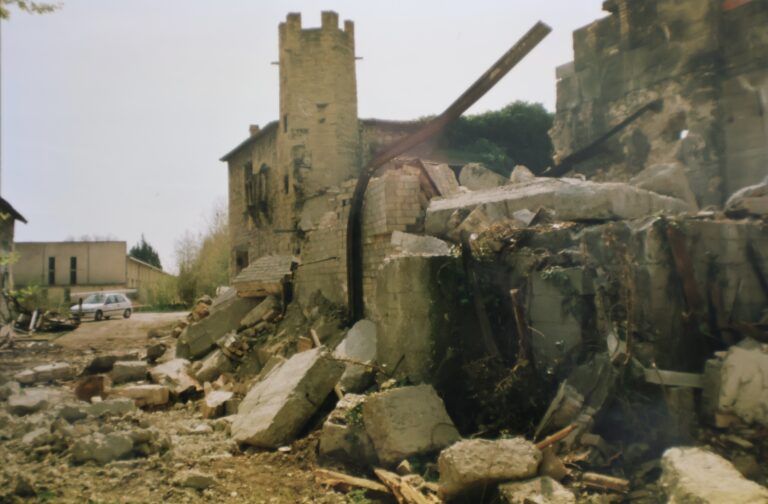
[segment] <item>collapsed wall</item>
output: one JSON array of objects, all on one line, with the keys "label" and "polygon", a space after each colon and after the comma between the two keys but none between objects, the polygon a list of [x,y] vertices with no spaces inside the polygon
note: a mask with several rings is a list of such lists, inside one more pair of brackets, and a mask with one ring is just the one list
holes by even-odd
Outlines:
[{"label": "collapsed wall", "polygon": [[640,107],[658,98],[664,99],[663,112],[646,114],[606,144],[600,154],[577,165],[577,170],[597,179],[608,180],[626,179],[655,164],[679,161],[684,165],[690,184],[701,206],[722,205],[725,198],[739,188],[759,182],[765,175],[768,162],[768,119],[764,112],[768,99],[768,5],[762,1],[681,0],[608,0],[603,6],[611,14],[573,33],[574,61],[557,68],[557,110],[551,134],[557,155],[561,158],[585,146]]}]

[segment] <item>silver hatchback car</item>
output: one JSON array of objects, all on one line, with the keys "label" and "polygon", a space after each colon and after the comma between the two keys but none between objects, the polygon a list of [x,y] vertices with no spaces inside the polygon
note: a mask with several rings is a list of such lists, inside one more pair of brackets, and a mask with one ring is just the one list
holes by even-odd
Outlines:
[{"label": "silver hatchback car", "polygon": [[82,302],[71,306],[70,310],[73,316],[81,319],[88,318],[92,318],[97,321],[108,319],[112,316],[122,316],[127,319],[132,315],[132,303],[126,296],[120,293],[94,293],[87,296]]}]

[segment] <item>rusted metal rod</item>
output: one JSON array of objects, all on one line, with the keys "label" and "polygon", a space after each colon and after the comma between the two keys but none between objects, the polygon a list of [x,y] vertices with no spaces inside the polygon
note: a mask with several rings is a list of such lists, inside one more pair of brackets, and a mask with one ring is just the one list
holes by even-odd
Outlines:
[{"label": "rusted metal rod", "polygon": [[497,83],[551,32],[551,28],[542,22],[537,22],[528,32],[441,114],[430,121],[414,133],[394,143],[379,153],[369,162],[360,175],[352,197],[347,228],[347,290],[350,317],[353,322],[362,318],[364,313],[363,286],[362,207],[367,186],[375,170],[389,161],[437,135],[444,127],[459,117]]}]

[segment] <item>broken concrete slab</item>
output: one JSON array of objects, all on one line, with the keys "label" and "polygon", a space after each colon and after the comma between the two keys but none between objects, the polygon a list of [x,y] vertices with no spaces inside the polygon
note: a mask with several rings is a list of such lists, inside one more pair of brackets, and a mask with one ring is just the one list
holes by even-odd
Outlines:
[{"label": "broken concrete slab", "polygon": [[168,386],[153,384],[147,384],[143,385],[130,385],[112,389],[111,395],[118,397],[126,397],[132,399],[137,407],[158,406],[166,405],[170,399],[170,392]]},{"label": "broken concrete slab", "polygon": [[634,186],[660,194],[676,198],[684,201],[688,203],[692,209],[698,209],[698,204],[695,196],[690,186],[684,167],[680,162],[674,163],[658,164],[647,167],[628,182]]},{"label": "broken concrete slab", "polygon": [[365,429],[362,409],[366,396],[354,394],[347,394],[338,402],[336,407],[324,423],[320,434],[319,447],[319,453],[322,457],[362,466],[376,464],[378,460],[372,442]]},{"label": "broken concrete slab", "polygon": [[198,490],[204,490],[215,484],[215,479],[212,475],[196,470],[185,470],[178,472],[174,478],[174,484],[184,487],[191,488]]},{"label": "broken concrete slab", "polygon": [[489,189],[504,185],[508,181],[505,177],[487,168],[483,165],[479,163],[471,163],[464,166],[459,173],[459,184],[473,191]]},{"label": "broken concrete slab", "polygon": [[241,321],[246,314],[260,303],[259,299],[244,298],[238,297],[236,289],[230,288],[223,294],[217,297],[210,309],[210,313],[207,317],[196,323],[190,325],[185,328],[177,340],[176,353],[176,358],[194,359],[202,357],[214,347],[216,341],[226,334],[239,328]]},{"label": "broken concrete slab", "polygon": [[536,475],[542,456],[534,444],[521,437],[510,439],[488,440],[481,439],[465,440],[457,442],[441,452],[438,461],[440,477],[440,494],[448,499],[461,495],[467,495],[479,490],[483,491],[500,482],[528,479]]},{"label": "broken concrete slab", "polygon": [[371,369],[363,365],[375,363],[377,356],[377,325],[369,320],[359,320],[350,330],[334,352],[334,356],[344,361],[346,368],[339,383],[344,391],[356,393],[364,391],[372,382],[373,376]]},{"label": "broken concrete slab", "polygon": [[734,413],[747,422],[756,422],[768,427],[768,344],[758,342],[750,338],[746,338],[741,342],[728,350],[721,367],[717,409],[722,412]]},{"label": "broken concrete slab", "polygon": [[59,362],[48,364],[35,367],[30,370],[26,370],[16,374],[14,378],[17,382],[26,385],[62,380],[69,380],[74,378],[75,374],[75,368],[68,363],[64,362]]},{"label": "broken concrete slab", "polygon": [[110,376],[112,382],[116,384],[134,381],[140,381],[146,379],[148,367],[146,362],[142,361],[116,361],[113,366]]},{"label": "broken concrete slab", "polygon": [[13,414],[19,416],[31,414],[45,409],[56,404],[64,402],[70,396],[61,390],[57,389],[40,387],[41,388],[29,388],[23,389],[20,393],[12,395],[8,398],[7,407],[8,411]]},{"label": "broken concrete slab", "polygon": [[575,495],[569,490],[564,487],[558,482],[550,477],[545,476],[526,481],[510,483],[499,485],[499,491],[502,501],[507,504],[526,504],[530,503],[545,504],[575,504],[576,500]]},{"label": "broken concrete slab", "polygon": [[428,176],[437,189],[440,195],[445,196],[459,192],[459,183],[453,170],[446,164],[431,163],[426,161],[422,163],[427,173]]},{"label": "broken concrete slab", "polygon": [[202,365],[195,375],[196,379],[201,383],[214,381],[223,373],[234,371],[234,365],[228,356],[223,353],[221,349],[217,349],[212,352],[202,361]]},{"label": "broken concrete slab", "polygon": [[768,503],[768,489],[745,478],[730,462],[718,455],[705,449],[693,447],[681,448],[669,448],[662,457],[662,469],[661,484],[671,503],[690,503],[713,504],[732,502]]},{"label": "broken concrete slab", "polygon": [[434,237],[407,233],[400,231],[394,231],[391,236],[390,244],[396,249],[398,253],[406,255],[451,255],[453,248],[451,245],[444,241]]},{"label": "broken concrete slab", "polygon": [[114,398],[86,405],[84,409],[89,414],[95,417],[116,416],[121,416],[135,410],[136,406],[134,400],[127,398]]},{"label": "broken concrete slab", "polygon": [[454,212],[461,209],[469,212],[482,204],[511,218],[514,212],[523,209],[547,208],[552,210],[556,219],[566,221],[584,221],[634,219],[659,213],[668,214],[677,214],[693,210],[686,202],[618,182],[603,183],[565,178],[560,179],[538,178],[531,182],[507,185],[502,187],[432,199],[426,213],[425,229],[428,234],[436,236],[446,236],[450,230],[449,219]]},{"label": "broken concrete slab", "polygon": [[762,182],[754,185],[745,187],[735,192],[727,201],[725,207],[726,213],[736,215],[749,214],[759,216],[763,216],[768,215],[768,175]]},{"label": "broken concrete slab", "polygon": [[240,323],[241,327],[250,327],[263,320],[272,313],[278,311],[280,307],[279,301],[273,296],[268,296],[260,303],[246,314],[242,319]]},{"label": "broken concrete slab", "polygon": [[435,452],[459,440],[460,436],[446,410],[443,402],[431,385],[419,385],[393,389],[368,396],[363,406],[363,417],[366,430],[372,441],[379,459],[383,464],[394,465],[411,456]]},{"label": "broken concrete slab", "polygon": [[127,457],[131,452],[134,445],[133,440],[128,433],[115,433],[103,434],[98,432],[76,440],[71,450],[72,456],[72,460],[76,463],[83,463],[89,461],[94,461],[102,465],[111,461]]},{"label": "broken concrete slab", "polygon": [[312,350],[296,354],[283,364],[276,367],[266,376],[252,387],[240,405],[239,410],[232,423],[232,437],[239,443],[268,448],[276,448],[290,442],[332,391],[344,371],[344,365],[331,359],[323,346]]},{"label": "broken concrete slab", "polygon": [[115,362],[120,361],[133,361],[139,359],[139,351],[132,351],[130,352],[109,354],[107,355],[99,355],[95,357],[88,363],[83,371],[84,375],[90,374],[107,373],[111,371]]},{"label": "broken concrete slab", "polygon": [[190,375],[188,369],[191,363],[185,359],[181,359],[177,358],[164,363],[150,369],[149,374],[153,382],[167,387],[173,396],[177,397],[181,397],[201,391],[202,388],[198,381]]},{"label": "broken concrete slab", "polygon": [[225,415],[227,402],[233,398],[234,394],[233,392],[224,390],[215,390],[206,394],[206,395],[200,402],[200,411],[203,418],[211,419],[220,417]]}]

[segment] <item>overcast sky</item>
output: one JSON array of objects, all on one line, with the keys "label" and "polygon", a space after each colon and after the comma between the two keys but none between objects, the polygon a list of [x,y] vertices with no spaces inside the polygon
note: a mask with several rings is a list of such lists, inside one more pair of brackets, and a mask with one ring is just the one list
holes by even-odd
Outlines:
[{"label": "overcast sky", "polygon": [[304,27],[319,27],[321,10],[334,10],[355,22],[356,40],[359,114],[365,118],[410,119],[441,112],[539,19],[553,26],[553,33],[469,111],[473,113],[499,108],[515,100],[540,102],[553,111],[555,100],[555,67],[572,60],[572,31],[604,15],[600,0],[397,1],[157,0],[65,0],[60,11],[39,17],[15,12],[2,25],[2,193],[30,222],[17,225],[16,241],[56,241],[84,235],[108,235],[134,245],[142,234],[159,250],[164,268],[175,270],[174,243],[186,230],[201,231],[216,202],[226,201],[226,166],[217,160],[246,137],[249,123],[263,125],[278,117],[278,73],[277,26],[288,12],[302,12]]}]

